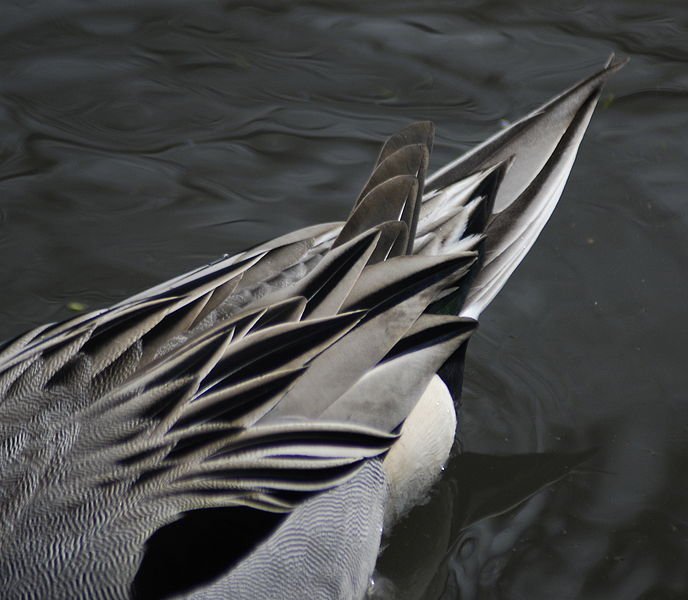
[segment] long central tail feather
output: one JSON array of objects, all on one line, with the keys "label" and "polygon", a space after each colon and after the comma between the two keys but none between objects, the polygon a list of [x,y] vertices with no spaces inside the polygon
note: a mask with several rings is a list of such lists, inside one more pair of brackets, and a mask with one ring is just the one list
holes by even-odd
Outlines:
[{"label": "long central tail feather", "polygon": [[492,216],[484,229],[485,243],[481,251],[480,269],[471,284],[471,288],[460,315],[477,318],[499,291],[533,244],[556,206],[573,164],[580,143],[600,95],[604,82],[628,61],[614,62],[613,54],[603,70],[577,84],[463,156],[427,178],[424,202],[421,211],[421,222],[434,197],[442,195],[445,206],[465,204],[461,186],[454,194],[447,193],[452,186],[461,185],[466,179],[499,165],[508,165],[492,200]]}]

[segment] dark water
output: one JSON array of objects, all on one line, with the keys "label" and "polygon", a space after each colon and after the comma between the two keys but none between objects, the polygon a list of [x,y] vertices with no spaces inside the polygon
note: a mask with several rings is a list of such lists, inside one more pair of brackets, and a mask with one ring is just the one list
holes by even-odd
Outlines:
[{"label": "dark water", "polygon": [[688,598],[688,314],[688,197],[688,6],[683,2],[569,2],[555,10],[546,2],[386,2],[334,3],[130,1],[0,1],[0,339],[33,325],[69,316],[70,302],[96,308],[218,256],[307,224],[344,217],[384,137],[412,119],[432,119],[437,123],[436,167],[602,64],[611,50],[633,61],[612,80],[589,130],[561,204],[531,254],[485,315],[470,348],[461,418],[463,454],[454,458],[430,503],[417,509],[394,536],[381,562],[376,594],[389,598],[657,599]]}]

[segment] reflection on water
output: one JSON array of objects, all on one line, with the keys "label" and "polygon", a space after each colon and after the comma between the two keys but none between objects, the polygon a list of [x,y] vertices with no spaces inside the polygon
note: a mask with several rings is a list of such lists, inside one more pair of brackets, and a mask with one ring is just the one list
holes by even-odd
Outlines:
[{"label": "reflection on water", "polygon": [[[38,323],[67,316],[70,301],[99,307],[183,270],[296,227],[345,216],[383,137],[412,119],[433,119],[437,125],[436,166],[601,64],[612,49],[633,62],[613,80],[590,129],[562,203],[530,257],[484,317],[470,348],[461,419],[463,454],[455,456],[430,502],[416,510],[392,539],[379,567],[378,594],[407,598],[680,598],[688,594],[688,487],[688,452],[686,279],[688,210],[685,194],[688,128],[688,11],[679,2],[576,2],[554,10],[546,3],[475,2],[460,10],[455,2],[319,4],[146,1],[5,3],[0,28],[0,274],[0,338]],[[580,463],[575,453],[597,451]]]}]

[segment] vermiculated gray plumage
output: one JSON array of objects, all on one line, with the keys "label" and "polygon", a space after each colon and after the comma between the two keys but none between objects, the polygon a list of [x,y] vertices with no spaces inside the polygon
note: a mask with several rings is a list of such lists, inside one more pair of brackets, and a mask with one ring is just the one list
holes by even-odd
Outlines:
[{"label": "vermiculated gray plumage", "polygon": [[[106,309],[34,329],[0,347],[0,587],[5,598],[150,598],[189,594],[193,598],[349,598],[361,595],[374,564],[384,516],[407,504],[402,460],[380,461],[405,434],[404,425],[444,363],[463,349],[479,315],[527,252],[557,202],[604,80],[622,65],[610,65],[425,181],[434,130],[430,122],[415,123],[388,139],[347,221],[310,227],[188,273]],[[191,563],[183,553],[204,517],[206,525],[233,523],[230,514],[250,515],[212,549],[213,568]]]},{"label": "vermiculated gray plumage", "polygon": [[375,562],[381,535],[385,497],[385,478],[381,461],[373,458],[343,484],[307,500],[292,512],[281,528],[226,577],[190,595],[188,600],[222,600],[228,598],[267,598],[278,597],[283,600],[302,600],[305,592],[310,600],[329,600],[333,598],[357,598],[362,596],[368,585],[370,564]]}]

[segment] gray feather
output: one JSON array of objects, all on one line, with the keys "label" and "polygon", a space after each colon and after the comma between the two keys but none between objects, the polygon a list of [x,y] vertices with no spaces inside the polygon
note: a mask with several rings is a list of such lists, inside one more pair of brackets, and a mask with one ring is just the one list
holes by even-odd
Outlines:
[{"label": "gray feather", "polygon": [[[222,566],[212,582],[193,580],[195,588],[173,590],[192,598],[357,598],[363,594],[378,551],[389,484],[380,459],[406,443],[404,424],[442,365],[465,344],[476,324],[460,315],[477,316],[500,289],[537,237],[558,199],[605,79],[622,66],[617,62],[579,84],[424,181],[434,130],[429,122],[414,123],[388,139],[347,221],[308,227],[182,275],[107,308],[34,329],[0,347],[0,586],[6,598],[130,598],[161,583],[146,576],[149,559],[162,549],[155,541],[194,514],[213,519],[216,510],[242,510],[256,516],[282,512],[287,516],[245,555],[216,557]],[[186,543],[179,532],[166,550],[173,552]],[[440,307],[455,314],[429,314]],[[227,551],[239,542],[229,535]]]}]

